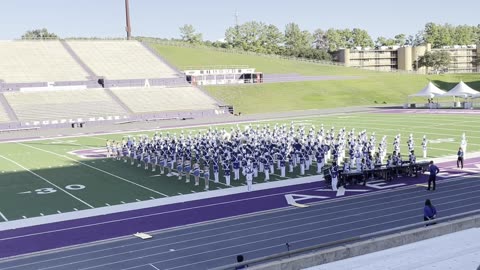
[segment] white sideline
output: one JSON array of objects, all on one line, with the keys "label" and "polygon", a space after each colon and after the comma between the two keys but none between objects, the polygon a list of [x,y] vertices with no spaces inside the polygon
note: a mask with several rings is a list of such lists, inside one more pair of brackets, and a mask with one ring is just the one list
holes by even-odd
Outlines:
[{"label": "white sideline", "polygon": [[[247,188],[244,185],[239,187],[235,187],[209,191],[162,198],[152,200],[115,205],[95,208],[66,213],[35,217],[29,218],[25,220],[14,220],[0,223],[0,231],[20,228],[70,220],[110,214],[159,206],[186,202],[235,194],[245,193]],[[253,186],[255,191],[296,185],[315,182],[323,180],[323,176],[316,175],[314,176],[257,184]],[[264,196],[259,196],[252,198],[266,197]],[[276,194],[270,194],[265,196],[271,196]],[[236,201],[230,201],[233,203]]]}]

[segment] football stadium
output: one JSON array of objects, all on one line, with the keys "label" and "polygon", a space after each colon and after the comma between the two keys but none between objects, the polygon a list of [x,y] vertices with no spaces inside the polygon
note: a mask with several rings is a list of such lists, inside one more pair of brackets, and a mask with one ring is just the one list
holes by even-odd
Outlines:
[{"label": "football stadium", "polygon": [[[432,47],[425,31],[425,45],[403,43],[399,46],[354,47],[328,52],[330,59],[318,59],[190,42],[133,36],[127,0],[121,6],[126,14],[127,38],[66,38],[38,36],[0,41],[0,269],[136,269],[140,270],[191,269],[475,269],[480,266],[480,70],[480,27],[476,34],[478,45]],[[452,55],[443,67],[427,64],[428,53]],[[245,31],[235,12],[236,32]],[[334,58],[349,52],[349,60]],[[283,50],[288,50],[287,28]],[[412,50],[417,56],[403,55]]]}]

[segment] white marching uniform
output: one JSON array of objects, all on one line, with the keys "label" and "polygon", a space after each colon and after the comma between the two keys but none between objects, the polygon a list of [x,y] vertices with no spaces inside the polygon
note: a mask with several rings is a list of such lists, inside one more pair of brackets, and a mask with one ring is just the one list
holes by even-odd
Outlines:
[{"label": "white marching uniform", "polygon": [[467,152],[467,142],[466,138],[465,133],[462,134],[461,147],[464,153],[464,156]]},{"label": "white marching uniform", "polygon": [[251,166],[247,166],[247,168],[245,170],[247,186],[247,191],[249,191],[249,192],[253,190],[253,168]]}]

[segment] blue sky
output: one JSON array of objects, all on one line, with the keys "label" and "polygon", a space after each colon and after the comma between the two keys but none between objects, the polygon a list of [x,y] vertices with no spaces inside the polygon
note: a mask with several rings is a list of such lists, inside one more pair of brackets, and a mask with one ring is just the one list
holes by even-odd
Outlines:
[{"label": "blue sky", "polygon": [[[448,4],[442,1],[424,0],[381,1],[375,0],[337,1],[306,0],[288,1],[282,0],[204,1],[184,0],[180,1],[166,0],[130,0],[132,27],[132,34],[136,36],[151,36],[167,38],[179,37],[179,27],[185,24],[191,24],[209,40],[216,40],[224,37],[225,28],[234,24],[234,13],[238,12],[240,23],[252,20],[262,21],[269,24],[275,24],[283,31],[285,24],[292,22],[298,23],[303,29],[312,31],[318,28],[324,29],[333,28],[362,28],[367,30],[374,39],[379,36],[392,37],[398,33],[413,34],[422,29],[427,22],[476,25],[480,23],[479,19],[480,1],[465,0],[453,1]],[[0,0],[0,39],[17,39],[27,30],[45,27],[62,37],[80,36],[85,37],[120,37],[125,35],[124,0]]]}]

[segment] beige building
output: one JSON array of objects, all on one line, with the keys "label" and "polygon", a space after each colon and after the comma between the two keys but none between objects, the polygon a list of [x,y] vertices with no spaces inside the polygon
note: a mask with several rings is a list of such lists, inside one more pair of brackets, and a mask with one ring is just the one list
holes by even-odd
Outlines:
[{"label": "beige building", "polygon": [[[432,49],[430,44],[425,45],[413,47],[408,46],[402,47],[398,46],[388,47],[382,47],[374,49],[364,48],[343,49],[334,53],[334,59],[339,62],[343,62],[346,66],[381,71],[393,71],[398,70],[409,71],[413,71],[417,70],[417,60],[428,51],[446,51],[450,53],[451,57],[451,62],[446,72],[453,73],[465,73],[480,72],[480,65],[475,64],[480,55],[480,45],[458,46],[445,47],[438,49]],[[419,68],[418,72],[425,72],[425,68]]]}]

